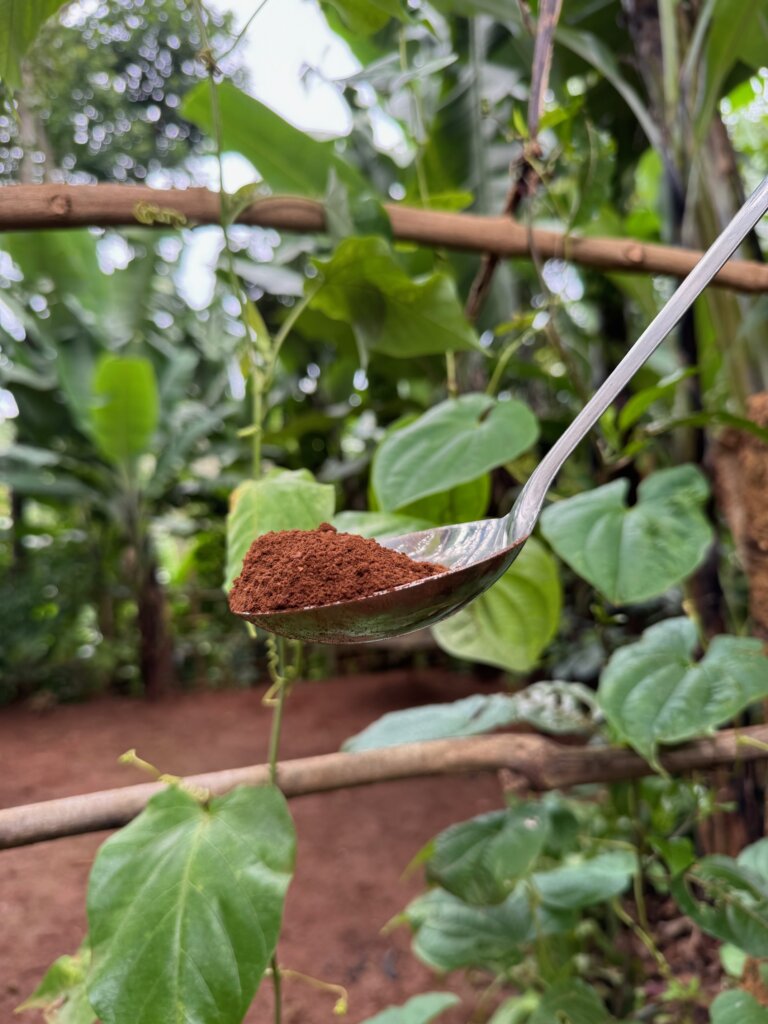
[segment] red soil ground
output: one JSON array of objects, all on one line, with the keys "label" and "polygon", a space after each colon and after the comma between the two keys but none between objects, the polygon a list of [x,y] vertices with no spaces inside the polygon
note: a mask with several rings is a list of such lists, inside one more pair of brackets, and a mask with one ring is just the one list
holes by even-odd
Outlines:
[{"label": "red soil ground", "polygon": [[[467,1020],[480,990],[463,978],[438,979],[412,957],[405,928],[382,936],[381,929],[423,886],[419,873],[403,881],[402,870],[425,842],[448,824],[501,805],[501,792],[495,777],[490,775],[384,783],[372,787],[295,799],[290,803],[299,830],[297,871],[288,899],[278,958],[283,965],[348,987],[351,1024],[424,990],[454,990],[462,996],[463,1008],[445,1017],[446,1024]],[[265,760],[270,713],[261,707],[259,691],[184,694],[156,704],[112,698],[40,712],[18,707],[0,711],[0,805],[8,806],[147,780],[138,771],[117,764],[117,757],[130,747],[167,773],[186,774],[256,763]],[[53,958],[76,949],[85,930],[85,891],[90,864],[105,834],[66,839],[0,853],[0,1021],[12,1021],[12,1009],[32,990]],[[297,685],[286,711],[283,757],[292,758],[337,750],[344,739],[389,710],[458,698],[487,687],[468,677],[438,672],[393,672]],[[290,980],[284,990],[284,1024],[333,1021],[333,998]],[[271,1021],[270,985],[265,982],[246,1019],[251,1024]]]}]

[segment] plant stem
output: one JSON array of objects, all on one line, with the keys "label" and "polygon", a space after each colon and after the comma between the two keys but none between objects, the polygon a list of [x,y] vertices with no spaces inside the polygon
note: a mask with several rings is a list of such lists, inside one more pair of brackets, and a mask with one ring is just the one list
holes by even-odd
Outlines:
[{"label": "plant stem", "polygon": [[274,1012],[273,1016],[274,1024],[281,1024],[282,1018],[282,979],[276,953],[271,957],[271,974],[274,996]]},{"label": "plant stem", "polygon": [[[260,352],[258,331],[254,326],[248,313],[248,298],[235,271],[234,256],[229,235],[229,215],[225,200],[223,157],[223,137],[219,97],[215,79],[216,65],[210,43],[202,0],[192,0],[199,25],[209,83],[211,111],[219,177],[220,219],[224,238],[228,275],[233,293],[238,300],[252,356],[258,358]],[[261,474],[261,439],[263,415],[263,399],[266,383],[263,373],[255,367],[251,374],[253,423],[252,452],[253,475],[257,480]],[[270,780],[275,785],[286,686],[284,680],[278,691],[278,701],[273,716],[270,738],[269,754]],[[271,959],[274,1000],[274,1024],[282,1024],[282,983],[276,952]],[[268,0],[263,0],[236,39],[229,52],[236,46],[254,18]],[[278,649],[278,672],[282,679],[283,663],[283,648],[281,639]],[[270,376],[278,350],[273,348],[270,364]]]},{"label": "plant stem", "polygon": [[446,362],[446,388],[449,396],[453,398],[457,397],[459,393],[457,378],[457,374],[456,357],[454,351],[448,351],[445,356]]},{"label": "plant stem", "polygon": [[308,290],[301,300],[294,305],[273,338],[270,373],[270,380],[274,370],[274,366],[282,346],[300,317],[325,283],[321,281]]},{"label": "plant stem", "polygon": [[[414,162],[418,192],[421,206],[428,209],[430,196],[428,180],[424,163],[425,118],[420,87],[417,82],[408,82],[406,85],[410,98],[412,126],[412,134],[415,145],[415,158]],[[458,397],[456,357],[452,350],[445,353],[446,369],[446,389],[450,397]],[[398,36],[400,69],[405,74],[409,70],[405,29],[401,28]]]},{"label": "plant stem", "polygon": [[252,395],[252,427],[253,431],[252,440],[252,475],[255,480],[260,479],[262,466],[261,461],[262,427],[263,415],[263,392],[258,372],[254,371],[251,375]]},{"label": "plant stem", "polygon": [[642,866],[643,851],[645,846],[645,835],[640,816],[640,803],[641,797],[639,781],[634,780],[630,784],[629,793],[630,810],[635,823],[636,857],[637,866],[633,876],[633,891],[640,925],[645,932],[649,932],[650,928],[647,912],[644,889],[644,882]]},{"label": "plant stem", "polygon": [[[277,697],[273,712],[269,744],[269,770],[271,785],[277,785],[277,767],[285,701],[289,681],[285,678],[284,639],[270,636],[267,641],[270,651],[270,673],[277,688]],[[282,978],[276,952],[271,959],[271,971],[274,996],[274,1024],[282,1024]]]},{"label": "plant stem", "polygon": [[270,0],[261,0],[261,1],[238,33],[231,45],[224,53],[220,55],[220,60],[224,59],[235,50],[249,29],[254,20]]},{"label": "plant stem", "polygon": [[528,338],[533,336],[536,332],[530,328],[514,339],[502,350],[486,389],[486,394],[495,397],[499,387],[508,362],[524,343]]},{"label": "plant stem", "polygon": [[347,1011],[349,998],[347,989],[339,984],[322,980],[290,968],[282,968],[282,976],[283,980],[296,980],[304,983],[317,990],[335,995],[337,1000],[333,1011],[334,1015],[344,1015]]},{"label": "plant stem", "polygon": [[282,675],[284,664],[284,642],[281,637],[277,642],[278,650],[280,679],[277,692],[277,697],[274,709],[270,735],[268,760],[269,760],[270,781],[274,785],[277,780],[277,766],[279,754],[279,748],[287,686],[287,681]]},{"label": "plant stem", "polygon": [[[415,83],[409,81],[406,85],[410,98],[412,125],[412,133],[415,145],[415,167],[418,191],[421,204],[426,207],[429,201],[429,191],[427,178],[423,160],[424,128],[424,112],[420,94]],[[409,71],[405,30],[401,29],[399,33],[399,57],[401,71],[405,74]]]},{"label": "plant stem", "polygon": [[660,974],[668,981],[672,980],[674,976],[669,964],[663,954],[659,949],[649,932],[643,928],[624,910],[618,898],[612,901],[612,907],[616,915],[636,936],[642,943],[651,955],[656,963]]}]

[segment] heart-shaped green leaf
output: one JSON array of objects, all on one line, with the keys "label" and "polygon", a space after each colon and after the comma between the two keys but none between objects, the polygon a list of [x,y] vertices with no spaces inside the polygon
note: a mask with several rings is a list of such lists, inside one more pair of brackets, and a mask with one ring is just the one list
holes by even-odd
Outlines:
[{"label": "heart-shaped green leaf", "polygon": [[439,971],[448,971],[474,966],[501,971],[520,960],[527,945],[535,939],[569,930],[575,924],[576,916],[568,911],[553,911],[551,907],[539,906],[535,911],[531,908],[529,893],[521,883],[502,903],[486,906],[472,906],[442,888],[435,888],[413,901],[401,915],[415,933],[412,950],[427,965]]},{"label": "heart-shaped green leaf", "polygon": [[413,997],[403,1005],[390,1007],[363,1022],[363,1024],[428,1024],[447,1009],[459,1003],[459,997],[452,993],[442,993],[435,992],[421,994]]},{"label": "heart-shaped green leaf", "polygon": [[[478,348],[477,335],[464,316],[452,279],[443,273],[434,273],[420,281],[413,281],[396,260],[388,243],[380,237],[350,237],[341,242],[330,259],[315,261],[323,282],[311,301],[311,307],[331,318],[349,324],[353,329],[362,361],[366,361],[369,353],[376,352],[402,358]],[[317,284],[313,281],[310,286],[316,290]]]},{"label": "heart-shaped green leaf", "polygon": [[576,572],[591,583],[613,604],[637,603],[658,596],[691,574],[702,561],[712,540],[712,532],[703,510],[708,491],[704,477],[692,464],[655,472],[640,484],[637,504],[631,507],[626,504],[628,480],[622,479],[558,503],[545,510],[541,518],[542,532],[555,551]]},{"label": "heart-shaped green leaf", "polygon": [[335,493],[332,485],[317,483],[307,469],[295,471],[277,471],[258,481],[246,481],[233,492],[230,499],[230,510],[227,521],[227,563],[225,589],[229,590],[234,580],[241,572],[244,559],[253,540],[267,532],[292,529],[311,530],[332,517],[335,503]]},{"label": "heart-shaped green leaf", "polygon": [[503,902],[519,879],[527,873],[543,848],[547,837],[548,819],[540,803],[525,803],[508,809],[479,816],[446,829],[435,838],[426,868],[428,880],[439,885],[468,903],[485,905]]},{"label": "heart-shaped green leaf", "polygon": [[152,363],[144,357],[125,357],[106,355],[97,364],[92,383],[93,406],[91,410],[91,429],[95,442],[103,455],[115,464],[123,464],[147,452],[158,424],[159,412],[159,399],[156,379]]},{"label": "heart-shaped green leaf", "polygon": [[65,955],[60,957],[50,966],[36,990],[21,1004],[17,1007],[16,1012],[39,1009],[43,1012],[45,1019],[53,1024],[96,1024],[96,1015],[86,995],[86,976],[90,960],[90,951],[86,941],[75,956]]},{"label": "heart-shaped green leaf", "polygon": [[671,880],[671,892],[684,914],[691,918],[703,931],[756,957],[768,957],[768,894],[764,880],[729,857],[723,856],[706,856],[686,873]]},{"label": "heart-shaped green leaf", "polygon": [[677,743],[711,732],[751,703],[768,695],[768,659],[762,654],[762,643],[752,637],[715,636],[701,662],[692,660],[698,639],[694,624],[684,617],[660,622],[646,630],[640,641],[621,648],[613,654],[601,676],[598,693],[599,702],[608,720],[620,739],[631,744],[640,754],[650,760],[656,758],[657,745]]},{"label": "heart-shaped green leaf", "polygon": [[98,852],[90,877],[87,902],[93,965],[88,977],[88,997],[103,1024],[156,1024],[161,1021],[193,1024],[241,1024],[276,946],[286,891],[293,872],[296,836],[284,797],[274,786],[242,787],[204,804],[179,788],[171,788],[154,797],[139,817],[108,840]]},{"label": "heart-shaped green leaf", "polygon": [[741,989],[736,989],[720,993],[710,1005],[710,1024],[768,1024],[768,1008],[762,1005],[749,993]]},{"label": "heart-shaped green leaf", "polygon": [[578,979],[562,983],[548,990],[544,995],[538,1007],[529,1020],[529,1024],[553,1024],[556,1020],[560,1024],[608,1024],[615,1021],[594,989]]},{"label": "heart-shaped green leaf", "polygon": [[594,729],[594,692],[576,683],[542,681],[531,685],[516,693],[476,694],[450,703],[421,706],[388,713],[345,742],[342,749],[350,751],[382,748],[408,743],[482,734],[506,726],[523,722],[534,725],[540,731],[554,734],[588,732]]},{"label": "heart-shaped green leaf", "polygon": [[432,631],[440,647],[456,657],[493,665],[514,672],[527,672],[537,663],[541,654],[553,638],[559,625],[562,602],[562,590],[555,561],[541,544],[532,538],[504,575],[487,591],[455,615],[433,627]]},{"label": "heart-shaped green leaf", "polygon": [[570,862],[548,871],[538,872],[533,876],[533,883],[544,904],[553,909],[577,910],[609,900],[626,890],[637,867],[637,859],[631,851],[613,851],[592,857],[576,857]]},{"label": "heart-shaped green leaf", "polygon": [[376,454],[372,469],[372,483],[378,500],[384,510],[397,510],[429,495],[438,493],[471,480],[515,458],[532,445],[538,436],[538,422],[527,406],[515,400],[498,401],[484,394],[468,394],[440,403],[407,427],[390,433],[382,442]]}]

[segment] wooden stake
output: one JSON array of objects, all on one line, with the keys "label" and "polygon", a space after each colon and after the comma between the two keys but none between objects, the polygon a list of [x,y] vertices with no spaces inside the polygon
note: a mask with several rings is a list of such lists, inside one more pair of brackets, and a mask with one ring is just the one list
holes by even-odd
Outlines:
[{"label": "wooden stake", "polygon": [[[540,229],[530,231],[510,218],[425,210],[394,204],[385,205],[395,238],[434,247],[493,254],[502,258],[530,258],[532,248],[540,259],[559,258],[604,271],[668,275],[679,278],[687,275],[702,255],[699,251],[616,238],[582,238]],[[219,194],[199,187],[185,190],[159,190],[141,186],[109,184],[77,185],[11,185],[0,188],[0,231],[92,226],[113,227],[142,225],[159,229],[219,223]],[[316,233],[326,230],[323,204],[303,197],[271,197],[257,200],[239,214],[237,222],[289,231]],[[745,292],[768,292],[768,266],[754,261],[732,260],[717,275],[712,284]]]},{"label": "wooden stake", "polygon": [[[335,753],[282,762],[278,767],[277,783],[287,798],[407,778],[505,770],[531,791],[545,791],[588,783],[611,782],[641,777],[654,773],[648,763],[631,750],[606,747],[569,746],[538,735],[504,733],[487,736],[417,743],[357,753]],[[163,783],[148,783],[8,808],[0,810],[0,850],[57,838],[115,828],[137,816],[151,797],[163,789]],[[768,759],[768,724],[741,730],[728,730],[665,753],[661,760],[666,771],[677,774],[750,760]],[[183,781],[219,795],[241,784],[262,785],[269,781],[269,765],[257,765],[192,776]]]}]

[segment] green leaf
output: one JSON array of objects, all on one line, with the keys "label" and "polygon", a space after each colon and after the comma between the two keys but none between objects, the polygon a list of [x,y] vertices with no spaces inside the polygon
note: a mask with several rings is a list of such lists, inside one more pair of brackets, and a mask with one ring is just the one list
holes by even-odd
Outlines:
[{"label": "green leaf", "polygon": [[[336,153],[333,142],[320,142],[290,124],[269,108],[226,81],[217,86],[223,132],[223,149],[238,152],[250,160],[272,191],[321,197],[325,193],[331,171],[354,191],[369,191],[370,187],[355,168],[348,164]],[[188,92],[182,104],[182,115],[213,136],[209,82],[203,82]]]},{"label": "green leaf", "polygon": [[503,811],[495,811],[452,826],[438,835],[433,843],[433,851],[427,862],[427,878],[468,903],[483,905],[500,903],[508,896],[520,878],[526,874],[544,847],[548,830],[548,819],[539,803],[525,803]]},{"label": "green leaf", "polygon": [[[465,522],[471,522],[484,517],[487,511],[491,493],[491,479],[488,473],[445,491],[422,498],[400,509],[398,514],[428,520],[431,525],[448,525]],[[375,493],[371,487],[372,504],[377,504]],[[372,464],[376,463],[375,453]]]},{"label": "green leaf", "polygon": [[483,734],[512,724],[525,723],[532,724],[541,731],[554,734],[588,732],[594,729],[594,697],[592,691],[576,683],[538,682],[514,694],[501,693],[488,695],[476,694],[451,703],[421,706],[388,713],[358,734],[346,740],[341,749],[353,751],[395,746],[400,744]]},{"label": "green leaf", "polygon": [[768,883],[768,838],[764,838],[751,844],[743,849],[738,855],[737,862],[740,866],[745,868],[761,878],[764,882]]},{"label": "green leaf", "polygon": [[690,367],[683,370],[677,371],[653,386],[643,389],[632,395],[620,411],[618,417],[618,425],[620,430],[625,431],[634,425],[657,401],[674,395],[680,382],[696,374],[695,368]]},{"label": "green leaf", "polygon": [[713,6],[711,23],[708,30],[704,56],[706,73],[702,75],[703,95],[699,103],[696,120],[697,135],[701,138],[708,129],[723,93],[727,76],[736,63],[752,53],[748,40],[762,40],[759,49],[761,64],[764,60],[766,29],[766,12],[762,5],[748,0],[718,0]]},{"label": "green leaf", "polygon": [[44,499],[81,499],[86,501],[94,497],[94,491],[79,480],[46,469],[40,470],[28,470],[16,468],[3,457],[0,457],[0,482],[23,495]]},{"label": "green leaf", "polygon": [[692,659],[698,640],[694,624],[684,617],[660,622],[646,630],[641,639],[616,651],[607,664],[600,679],[598,698],[605,715],[620,739],[631,744],[640,754],[650,760],[655,758],[658,744],[676,744],[711,732],[718,726],[732,718],[752,702],[768,695],[768,659],[762,654],[762,643],[754,638],[723,636],[714,637],[705,656],[697,663]]},{"label": "green leaf", "polygon": [[65,4],[65,0],[0,0],[0,80],[11,89],[18,89],[21,85],[21,76],[20,65],[22,59],[34,41],[43,23]]},{"label": "green leaf", "polygon": [[708,494],[705,478],[694,465],[686,465],[659,471],[647,477],[639,487],[637,504],[627,508],[628,480],[621,479],[550,506],[541,517],[542,532],[555,551],[577,573],[592,584],[613,604],[638,603],[660,595],[692,573],[704,558],[712,539],[712,530],[703,510]]},{"label": "green leaf", "polygon": [[497,1009],[487,1024],[529,1024],[531,1014],[538,1006],[541,1000],[540,994],[533,990],[528,990],[521,995],[505,1000]]},{"label": "green leaf", "polygon": [[466,395],[440,403],[407,427],[391,433],[383,440],[373,465],[372,482],[379,502],[385,510],[395,511],[419,499],[469,481],[517,457],[537,440],[538,422],[526,405],[513,399],[501,401],[480,393]]},{"label": "green leaf", "polygon": [[393,18],[406,23],[409,19],[403,7],[399,0],[324,0],[322,7],[330,6],[336,9],[347,27],[353,33],[365,36],[371,35],[379,31]]},{"label": "green leaf", "polygon": [[202,403],[191,402],[187,403],[177,403],[172,415],[172,422],[166,426],[167,436],[158,455],[154,471],[146,489],[147,494],[154,497],[161,497],[168,487],[175,483],[186,465],[191,461],[190,456],[198,442],[210,436],[221,423],[222,415],[217,409],[207,409]]},{"label": "green leaf", "polygon": [[323,200],[324,204],[327,230],[334,244],[350,235],[381,235],[388,239],[392,239],[392,229],[390,220],[383,206],[373,194],[351,194],[349,187],[337,177],[332,168]]},{"label": "green leaf", "polygon": [[663,151],[663,139],[652,114],[642,101],[638,93],[622,74],[616,56],[609,46],[591,32],[573,28],[560,24],[555,31],[555,41],[570,50],[597,70],[613,87],[623,99],[634,115],[652,147],[659,152]]},{"label": "green leaf", "polygon": [[[132,259],[128,267],[108,275],[100,270],[98,255],[98,239],[88,230],[56,230],[13,233],[4,237],[2,245],[22,271],[26,284],[30,289],[41,287],[48,299],[50,316],[49,325],[58,330],[63,317],[69,322],[74,315],[77,325],[85,325],[107,348],[114,348],[131,340],[145,316],[154,270],[154,257],[151,252],[142,257]],[[60,352],[81,354],[83,338],[70,337],[60,347]]]},{"label": "green leaf", "polygon": [[[330,259],[314,261],[324,282],[311,301],[311,307],[352,327],[362,357],[365,361],[369,353],[376,352],[402,358],[478,348],[476,334],[464,317],[453,280],[444,273],[434,273],[418,282],[412,280],[397,262],[388,243],[380,237],[352,237],[341,242]],[[316,288],[316,282],[312,281],[309,287]]]},{"label": "green leaf", "polygon": [[44,1011],[45,1020],[51,1024],[95,1024],[96,1015],[87,997],[85,985],[86,974],[90,963],[90,950],[85,942],[75,956],[64,955],[58,958],[47,971],[37,989],[22,1003],[16,1009],[16,1013],[37,1009]]},{"label": "green leaf", "polygon": [[385,512],[343,511],[336,514],[333,518],[332,523],[339,531],[354,534],[369,538],[385,538],[428,529],[433,525],[431,521],[414,517]]},{"label": "green leaf", "polygon": [[240,1024],[274,952],[280,928],[285,896],[294,866],[295,834],[285,800],[275,786],[243,787],[203,804],[180,788],[170,788],[153,798],[139,817],[104,843],[98,853],[90,877],[87,902],[93,963],[88,979],[88,994],[103,1024],[156,1024],[161,1021],[189,1024]]},{"label": "green leaf", "polygon": [[152,363],[144,357],[125,357],[105,355],[97,363],[92,384],[93,406],[91,410],[91,429],[96,445],[105,457],[116,464],[123,464],[147,452],[158,425],[159,407],[157,384]]},{"label": "green leaf", "polygon": [[455,994],[433,992],[418,995],[411,998],[403,1005],[390,1007],[361,1023],[363,1024],[428,1024],[447,1009],[458,1004],[460,1000]]},{"label": "green leaf", "polygon": [[607,1024],[616,1020],[607,1010],[602,1000],[592,988],[578,979],[574,979],[553,987],[545,993],[538,1007],[531,1017],[529,1024],[588,1024]]},{"label": "green leaf", "polygon": [[637,858],[631,851],[615,851],[591,857],[574,857],[566,864],[548,871],[535,873],[531,879],[544,904],[554,909],[577,910],[612,899],[626,890],[637,867]]},{"label": "green leaf", "polygon": [[713,856],[703,858],[696,866],[684,875],[671,880],[670,889],[681,909],[703,930],[724,942],[730,943],[754,957],[768,957],[768,890],[763,880],[729,857]]},{"label": "green leaf", "polygon": [[686,836],[673,836],[668,839],[661,837],[654,837],[650,839],[650,845],[665,861],[670,871],[674,875],[680,874],[694,863],[696,858],[694,846],[690,838]]},{"label": "green leaf", "polygon": [[740,979],[743,975],[746,964],[748,958],[746,953],[730,943],[726,943],[721,946],[719,951],[720,961],[724,971],[729,976],[733,978]]},{"label": "green leaf", "polygon": [[710,1024],[768,1024],[768,1008],[760,1004],[749,992],[739,989],[719,993],[710,1006]]},{"label": "green leaf", "polygon": [[540,906],[534,914],[525,889],[520,885],[502,903],[485,907],[472,906],[442,889],[433,889],[411,903],[401,915],[415,932],[413,951],[426,964],[439,971],[449,971],[473,966],[500,972],[519,961],[527,945],[535,938],[558,933],[573,927],[575,916]]},{"label": "green leaf", "polygon": [[534,539],[529,539],[521,553],[504,574],[491,588],[458,613],[432,628],[433,635],[441,648],[456,657],[492,665],[514,672],[526,672],[536,665],[542,653],[555,635],[559,624],[562,604],[562,590],[555,561],[542,545]]},{"label": "green leaf", "polygon": [[267,532],[293,529],[311,530],[332,517],[335,503],[335,492],[332,485],[317,483],[308,470],[284,471],[275,472],[257,481],[246,481],[235,489],[230,498],[230,509],[227,519],[227,560],[225,589],[229,590],[235,578],[240,574],[245,557],[253,540]]}]

